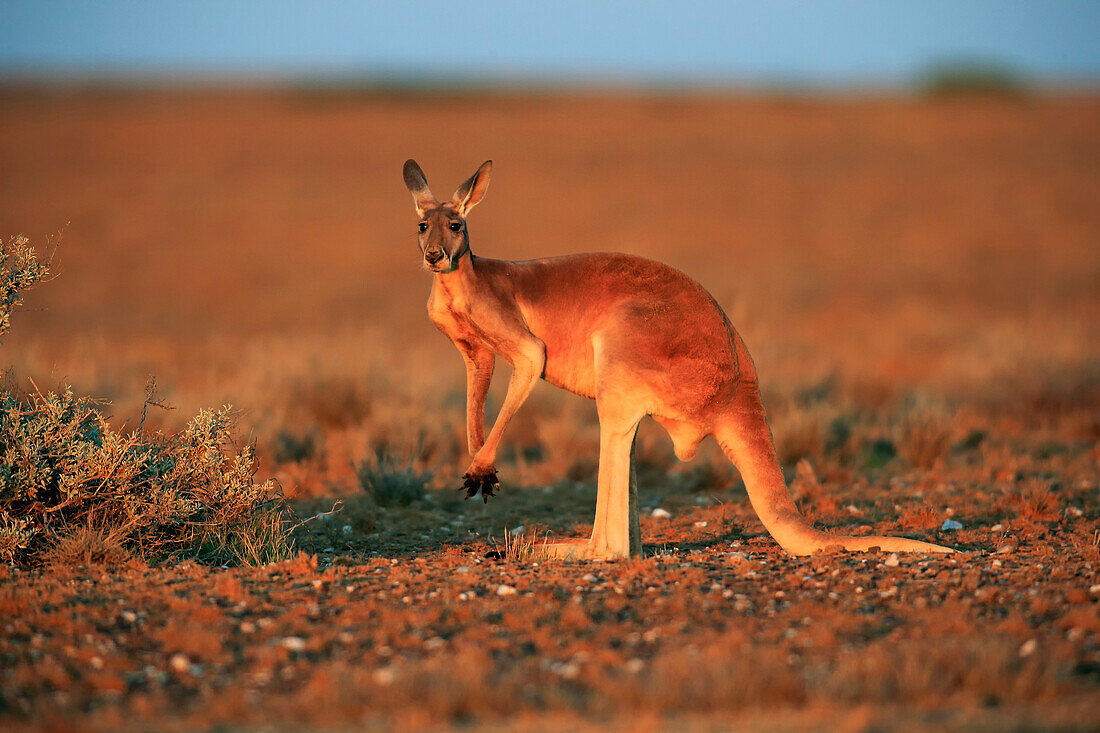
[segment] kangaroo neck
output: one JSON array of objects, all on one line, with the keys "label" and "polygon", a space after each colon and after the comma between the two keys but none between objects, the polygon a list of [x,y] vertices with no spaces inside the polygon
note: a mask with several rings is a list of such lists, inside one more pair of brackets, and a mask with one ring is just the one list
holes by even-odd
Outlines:
[{"label": "kangaroo neck", "polygon": [[453,297],[470,291],[478,279],[478,274],[476,264],[476,257],[468,249],[458,260],[457,265],[454,269],[447,272],[439,272],[434,275],[436,286],[449,296]]}]

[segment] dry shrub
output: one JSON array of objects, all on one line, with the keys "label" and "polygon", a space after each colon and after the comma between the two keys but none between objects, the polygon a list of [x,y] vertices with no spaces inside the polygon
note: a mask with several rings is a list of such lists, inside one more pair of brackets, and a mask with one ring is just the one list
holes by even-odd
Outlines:
[{"label": "dry shrub", "polygon": [[939,410],[926,406],[912,409],[908,411],[895,431],[894,442],[899,454],[912,465],[920,468],[931,469],[947,453],[953,432],[954,421],[952,417]]},{"label": "dry shrub", "polygon": [[300,434],[284,429],[276,435],[273,453],[276,464],[299,463],[312,459],[317,453],[318,436],[317,431],[312,429]]},{"label": "dry shrub", "polygon": [[940,514],[933,506],[926,502],[920,504],[906,507],[899,517],[899,524],[903,529],[914,530],[932,530],[940,528]]},{"label": "dry shrub", "polygon": [[217,411],[202,411],[179,434],[146,436],[113,432],[94,401],[67,391],[22,397],[6,392],[0,395],[0,445],[4,459],[0,480],[0,546],[7,549],[6,560],[32,561],[51,546],[53,538],[64,537],[71,527],[91,527],[120,538],[123,545],[153,559],[181,555],[219,562],[263,563],[276,560],[289,552],[283,521],[284,503],[272,482],[256,485],[254,447],[235,448],[231,436],[233,423],[229,406]]},{"label": "dry shrub", "polygon": [[[282,519],[285,502],[276,493],[273,482],[257,485],[253,479],[256,466],[253,446],[238,448],[233,444],[231,407],[216,411],[202,410],[179,434],[145,436],[138,431],[128,434],[112,431],[95,400],[74,395],[71,389],[43,394],[36,386],[33,394],[22,394],[9,387],[0,394],[0,558],[9,562],[67,558],[112,560],[131,549],[151,558],[185,555],[220,562],[269,562],[290,552]],[[48,272],[22,237],[8,242],[0,252],[0,334],[8,328],[11,309],[19,303],[19,292],[42,280]]]},{"label": "dry shrub", "polygon": [[347,377],[317,377],[310,380],[300,380],[289,387],[288,405],[294,413],[299,412],[304,413],[305,418],[314,424],[326,428],[339,428],[363,423],[372,413],[371,399],[360,382]]},{"label": "dry shrub", "polygon": [[10,329],[10,317],[13,310],[22,303],[22,293],[45,279],[49,273],[49,263],[40,262],[35,251],[30,245],[27,238],[22,236],[17,236],[0,243],[0,337]]}]

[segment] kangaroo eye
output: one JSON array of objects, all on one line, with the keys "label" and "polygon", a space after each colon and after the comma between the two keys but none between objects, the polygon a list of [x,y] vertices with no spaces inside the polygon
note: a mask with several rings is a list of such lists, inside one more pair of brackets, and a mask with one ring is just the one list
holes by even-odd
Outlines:
[{"label": "kangaroo eye", "polygon": [[419,232],[423,233],[427,231],[428,225],[426,222],[419,222],[418,225]]},{"label": "kangaroo eye", "polygon": [[458,232],[462,231],[463,226],[461,222],[455,221],[450,224],[451,231]]}]

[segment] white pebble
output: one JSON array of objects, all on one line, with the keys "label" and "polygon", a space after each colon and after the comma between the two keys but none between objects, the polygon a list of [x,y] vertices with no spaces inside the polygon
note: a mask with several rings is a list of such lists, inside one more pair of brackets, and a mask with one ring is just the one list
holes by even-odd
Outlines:
[{"label": "white pebble", "polygon": [[884,564],[888,567],[897,567],[899,564],[899,559],[897,553],[892,553],[884,560]]},{"label": "white pebble", "polygon": [[958,530],[963,529],[963,524],[955,520],[951,519],[946,519],[941,527],[941,531]]},{"label": "white pebble", "polygon": [[303,638],[295,636],[290,636],[282,639],[278,644],[291,651],[299,652],[305,650],[306,643]]},{"label": "white pebble", "polygon": [[668,511],[659,507],[652,510],[651,515],[654,518],[659,518],[668,519],[672,516]]},{"label": "white pebble", "polygon": [[509,596],[517,594],[517,589],[509,585],[502,584],[497,588],[496,592],[498,596]]}]

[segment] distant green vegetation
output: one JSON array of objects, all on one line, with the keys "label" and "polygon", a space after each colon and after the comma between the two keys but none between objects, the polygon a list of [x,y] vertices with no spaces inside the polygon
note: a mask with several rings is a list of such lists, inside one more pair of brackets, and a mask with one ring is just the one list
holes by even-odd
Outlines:
[{"label": "distant green vegetation", "polygon": [[1027,92],[1027,83],[1021,75],[1009,66],[994,61],[958,59],[935,63],[918,77],[918,88],[924,93],[931,96],[972,96],[1019,97]]}]

